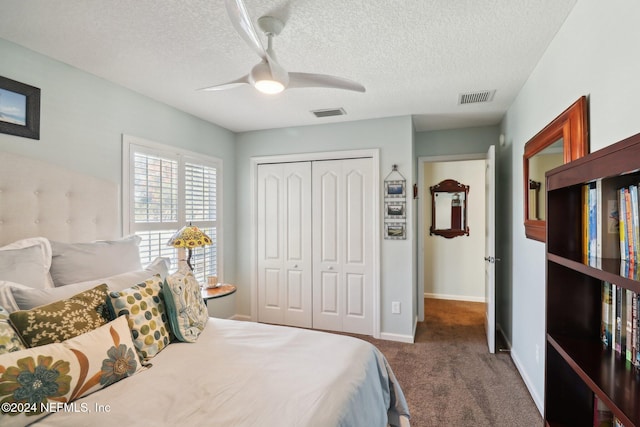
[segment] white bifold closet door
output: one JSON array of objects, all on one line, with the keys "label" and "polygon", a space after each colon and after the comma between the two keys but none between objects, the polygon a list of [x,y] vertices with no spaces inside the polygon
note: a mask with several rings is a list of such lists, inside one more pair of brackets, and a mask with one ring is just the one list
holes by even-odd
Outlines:
[{"label": "white bifold closet door", "polygon": [[313,220],[313,328],[372,335],[373,331],[373,291],[373,234],[372,163],[370,158],[314,162],[312,176]]},{"label": "white bifold closet door", "polygon": [[258,165],[257,217],[258,221],[258,321],[272,323],[372,335],[373,331],[373,208],[372,158],[269,164]]},{"label": "white bifold closet door", "polygon": [[294,163],[266,164],[258,166],[258,189],[257,193],[258,205],[258,318],[260,322],[280,324],[311,328],[312,324],[311,211],[311,162],[306,162]]}]

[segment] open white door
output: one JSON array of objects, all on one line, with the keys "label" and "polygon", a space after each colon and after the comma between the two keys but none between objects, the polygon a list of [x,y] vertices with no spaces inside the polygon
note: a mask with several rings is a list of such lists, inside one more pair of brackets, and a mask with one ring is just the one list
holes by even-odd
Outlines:
[{"label": "open white door", "polygon": [[495,289],[495,182],[495,146],[491,145],[487,153],[485,179],[485,195],[486,199],[485,204],[485,234],[485,284],[486,316],[485,325],[487,336],[487,340],[490,353],[495,353],[496,318]]}]

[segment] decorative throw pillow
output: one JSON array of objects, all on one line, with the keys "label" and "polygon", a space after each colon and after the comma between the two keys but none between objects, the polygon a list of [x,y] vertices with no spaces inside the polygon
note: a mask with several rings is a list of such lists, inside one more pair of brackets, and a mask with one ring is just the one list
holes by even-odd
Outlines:
[{"label": "decorative throw pillow", "polygon": [[22,350],[26,348],[19,336],[9,322],[9,312],[0,305],[0,354],[2,354]]},{"label": "decorative throw pillow", "polygon": [[165,299],[166,305],[169,315],[169,319],[172,330],[178,340],[188,342],[195,342],[205,326],[208,318],[208,311],[201,294],[199,285],[191,271],[179,271],[167,277],[163,285],[163,292]]},{"label": "decorative throw pillow", "polygon": [[0,410],[0,423],[3,427],[14,426],[24,426],[56,410],[60,404],[69,403],[81,397],[108,386],[122,379],[133,375],[143,369],[134,347],[126,319],[122,317],[90,332],[60,343],[55,343],[11,353],[0,355],[0,402],[9,404],[8,408],[13,408],[10,404],[27,409],[23,412]]},{"label": "decorative throw pillow", "polygon": [[[158,257],[143,270],[134,271],[120,274],[114,276],[77,283],[49,289],[32,289],[24,287],[11,286],[12,301],[19,307],[13,310],[14,311],[18,309],[27,310],[65,298],[67,298],[85,290],[90,289],[102,283],[107,284],[109,291],[119,291],[128,288],[144,281],[159,273],[162,277],[166,277],[170,261],[168,258],[164,258]],[[0,305],[2,305],[2,289],[0,286]]]},{"label": "decorative throw pillow", "polygon": [[10,314],[10,319],[18,333],[29,347],[34,347],[66,340],[95,329],[109,322],[111,318],[107,303],[107,284],[102,284],[92,289],[84,291],[69,298],[46,305],[37,307],[31,310],[20,310]]},{"label": "decorative throw pillow", "polygon": [[83,243],[66,243],[51,241],[52,253],[53,253],[50,270],[55,286],[63,286],[68,284],[82,282],[142,269],[138,246],[141,240],[139,236],[132,235],[122,239],[110,241],[99,241]]},{"label": "decorative throw pillow", "polygon": [[133,337],[133,341],[140,356],[144,361],[151,359],[171,342],[170,330],[162,292],[162,284],[163,280],[158,274],[151,279],[130,288],[121,291],[109,293],[109,302],[113,312],[116,316],[127,315],[129,325]]},{"label": "decorative throw pillow", "polygon": [[52,252],[49,240],[42,237],[35,237],[20,240],[0,248],[0,280],[15,282],[34,288],[40,289],[53,287],[49,273]]}]

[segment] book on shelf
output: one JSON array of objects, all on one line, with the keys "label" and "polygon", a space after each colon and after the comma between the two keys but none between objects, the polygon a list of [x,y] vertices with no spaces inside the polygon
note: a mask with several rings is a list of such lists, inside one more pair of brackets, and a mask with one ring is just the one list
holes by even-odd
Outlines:
[{"label": "book on shelf", "polygon": [[615,290],[615,340],[614,338],[615,345],[614,349],[618,354],[622,354],[623,349],[625,348],[626,329],[627,328],[623,327],[624,322],[623,297],[625,294],[622,287],[616,285]]},{"label": "book on shelf", "polygon": [[609,427],[613,426],[613,422],[614,416],[612,412],[606,405],[603,400],[594,395],[594,408],[593,427]]},{"label": "book on shelf", "polygon": [[610,283],[611,307],[611,314],[610,312],[611,320],[611,342],[610,347],[614,352],[616,348],[616,342],[618,334],[617,333],[617,308],[616,310],[617,304],[617,287],[614,283]]},{"label": "book on shelf", "polygon": [[620,258],[624,260],[629,260],[629,255],[627,241],[628,238],[626,229],[627,219],[626,212],[625,193],[625,189],[621,188],[618,192],[619,216],[619,236],[620,254]]},{"label": "book on shelf", "polygon": [[633,315],[633,310],[634,292],[628,289],[625,289],[624,306],[624,324],[626,340],[625,345],[624,353],[625,359],[629,362],[633,361]]},{"label": "book on shelf", "polygon": [[[615,181],[604,179],[599,179],[590,183],[583,185],[581,194],[583,210],[582,215],[583,225],[582,229],[583,253],[584,262],[594,267],[601,268],[601,258],[619,258],[623,245],[620,239],[622,238],[620,227],[621,189],[617,187]],[[625,230],[624,244],[629,240]]]},{"label": "book on shelf", "polygon": [[589,255],[588,251],[589,247],[589,186],[590,185],[586,184],[582,186],[581,196],[582,202],[582,250],[583,262],[586,264],[589,260]]},{"label": "book on shelf", "polygon": [[620,246],[618,204],[617,189],[613,181],[600,179],[596,181],[596,194],[598,210],[596,216],[596,233],[597,237],[596,246],[596,256],[598,259],[603,258],[618,258]]},{"label": "book on shelf", "polygon": [[633,364],[636,368],[640,368],[640,316],[638,312],[640,309],[640,294],[635,294],[634,299],[636,303],[636,313],[637,313],[635,318],[633,335],[635,340],[634,349],[634,357]]},{"label": "book on shelf", "polygon": [[636,264],[640,262],[640,184],[629,184],[629,179],[621,187],[619,182],[606,179],[599,179],[582,186],[581,196],[582,200],[582,248],[583,262],[594,267],[600,268],[602,258],[622,259],[631,263],[631,275],[638,275]]},{"label": "book on shelf", "polygon": [[631,264],[635,262],[633,227],[632,206],[631,201],[630,188],[624,188],[625,217],[625,229],[627,241],[626,242],[627,247],[625,250],[627,254],[627,258]]},{"label": "book on shelf", "polygon": [[610,348],[612,344],[613,311],[612,302],[612,285],[608,282],[604,282],[602,288],[602,310],[601,333],[601,338],[604,346]]},{"label": "book on shelf", "polygon": [[610,349],[621,356],[628,364],[640,370],[640,294],[628,289],[623,288],[612,283],[604,281],[602,285],[601,314],[601,323],[600,338],[604,348]]},{"label": "book on shelf", "polygon": [[640,245],[640,234],[639,236],[640,228],[638,225],[638,185],[629,185],[629,197],[631,200],[631,232],[633,252],[635,262],[638,262],[638,245]]},{"label": "book on shelf", "polygon": [[596,233],[597,227],[597,195],[596,182],[592,182],[588,184],[588,225],[589,223],[588,232],[588,255],[591,264],[596,259],[597,253],[597,239],[598,237]]},{"label": "book on shelf", "polygon": [[631,307],[632,305],[631,314],[631,341],[630,345],[631,349],[631,356],[630,360],[633,366],[637,366],[638,350],[638,331],[637,327],[638,323],[638,295],[631,291]]}]

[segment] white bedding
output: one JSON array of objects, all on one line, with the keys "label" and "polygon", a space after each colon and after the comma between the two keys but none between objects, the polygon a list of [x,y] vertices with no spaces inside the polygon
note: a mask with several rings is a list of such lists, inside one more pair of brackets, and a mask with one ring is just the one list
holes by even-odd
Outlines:
[{"label": "white bedding", "polygon": [[[369,343],[349,337],[307,330],[211,318],[197,343],[172,343],[152,360],[153,367],[75,402],[78,412],[87,409],[87,413],[63,412],[54,413],[37,422],[37,426],[150,426],[192,426],[259,427],[316,426],[320,427],[343,426],[383,427],[387,425],[407,425],[408,412],[406,402],[393,374],[382,354]],[[108,406],[108,411],[97,412],[95,408]]]}]

